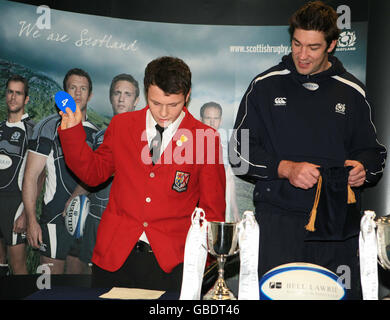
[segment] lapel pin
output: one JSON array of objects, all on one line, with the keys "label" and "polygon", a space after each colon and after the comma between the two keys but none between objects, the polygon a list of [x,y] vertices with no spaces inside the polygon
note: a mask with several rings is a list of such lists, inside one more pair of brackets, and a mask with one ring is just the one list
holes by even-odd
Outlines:
[{"label": "lapel pin", "polygon": [[185,135],[181,135],[180,139],[176,141],[177,146],[179,146],[179,147],[183,145],[184,142],[188,141],[188,139]]}]

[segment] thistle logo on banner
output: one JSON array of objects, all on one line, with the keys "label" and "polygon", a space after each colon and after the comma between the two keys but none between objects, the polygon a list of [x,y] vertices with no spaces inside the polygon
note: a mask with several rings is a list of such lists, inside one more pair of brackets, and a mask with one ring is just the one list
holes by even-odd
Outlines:
[{"label": "thistle logo on banner", "polygon": [[187,190],[190,174],[188,173],[183,172],[179,171],[176,171],[176,173],[173,186],[171,188],[178,192],[182,192]]},{"label": "thistle logo on banner", "polygon": [[21,136],[21,133],[17,131],[13,133],[11,137],[11,140],[9,141],[14,142],[18,142]]},{"label": "thistle logo on banner", "polygon": [[340,34],[340,37],[339,37],[336,51],[355,51],[356,49],[355,45],[357,40],[356,34],[355,31],[345,31]]}]

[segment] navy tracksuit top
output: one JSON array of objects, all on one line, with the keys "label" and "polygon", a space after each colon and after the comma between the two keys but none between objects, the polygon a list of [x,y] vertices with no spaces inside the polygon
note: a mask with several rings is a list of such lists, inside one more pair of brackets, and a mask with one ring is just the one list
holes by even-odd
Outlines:
[{"label": "navy tracksuit top", "polygon": [[[230,144],[230,162],[236,174],[255,182],[254,203],[266,203],[286,210],[307,213],[313,205],[315,188],[304,190],[292,186],[287,179],[279,179],[277,171],[280,160],[305,161],[325,167],[344,166],[344,160],[357,160],[363,164],[367,172],[366,183],[376,183],[382,175],[386,156],[386,148],[377,141],[376,132],[372,119],[371,108],[366,99],[365,86],[352,75],[346,71],[340,61],[333,55],[328,56],[332,66],[326,71],[310,76],[297,73],[291,55],[283,57],[280,63],[254,78],[243,97],[238,111]],[[360,190],[354,190],[358,197]]]}]

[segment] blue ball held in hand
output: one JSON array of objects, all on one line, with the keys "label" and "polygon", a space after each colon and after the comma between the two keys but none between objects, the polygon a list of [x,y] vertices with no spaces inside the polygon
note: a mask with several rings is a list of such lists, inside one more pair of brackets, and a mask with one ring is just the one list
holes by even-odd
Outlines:
[{"label": "blue ball held in hand", "polygon": [[58,91],[55,96],[55,100],[56,104],[60,110],[66,113],[66,108],[69,107],[73,113],[76,109],[76,104],[74,100],[71,95],[64,91]]}]

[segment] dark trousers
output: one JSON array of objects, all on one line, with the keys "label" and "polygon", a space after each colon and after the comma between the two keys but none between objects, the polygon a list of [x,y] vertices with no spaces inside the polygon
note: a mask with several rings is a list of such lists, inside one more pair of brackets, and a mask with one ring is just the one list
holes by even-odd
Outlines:
[{"label": "dark trousers", "polygon": [[92,268],[92,286],[96,288],[126,287],[129,288],[138,288],[154,290],[161,290],[175,292],[180,292],[183,272],[183,264],[180,264],[169,273],[164,272],[160,267],[153,253],[147,249],[148,245],[142,245],[141,249],[136,247],[133,249],[121,268],[114,272],[107,271],[94,264]]},{"label": "dark trousers", "polygon": [[346,299],[361,299],[360,274],[358,251],[358,236],[350,238],[344,241],[305,241],[306,231],[304,227],[308,221],[308,215],[297,214],[262,204],[257,206],[256,211],[256,218],[259,224],[260,230],[259,257],[259,263],[258,267],[259,275],[259,279],[267,272],[273,268],[283,264],[295,262],[304,262],[319,265],[328,269],[346,281],[344,284],[350,283],[350,289],[347,288]]}]

